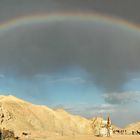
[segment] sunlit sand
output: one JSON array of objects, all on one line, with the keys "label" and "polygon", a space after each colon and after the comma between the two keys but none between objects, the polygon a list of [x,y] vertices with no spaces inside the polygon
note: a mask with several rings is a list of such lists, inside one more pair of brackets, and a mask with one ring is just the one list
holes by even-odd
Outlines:
[{"label": "sunlit sand", "polygon": [[99,137],[91,136],[84,135],[80,136],[73,136],[75,137],[71,136],[47,136],[43,138],[43,137],[38,138],[40,137],[23,138],[23,140],[25,139],[26,140],[26,139],[31,140],[140,140],[140,136],[125,135],[121,136],[123,135],[119,135],[110,137]]}]

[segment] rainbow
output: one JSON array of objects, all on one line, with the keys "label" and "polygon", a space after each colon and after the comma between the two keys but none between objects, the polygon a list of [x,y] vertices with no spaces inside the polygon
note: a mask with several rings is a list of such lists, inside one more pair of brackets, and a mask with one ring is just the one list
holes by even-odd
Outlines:
[{"label": "rainbow", "polygon": [[105,15],[103,15],[96,13],[64,13],[53,13],[51,14],[45,14],[31,15],[20,17],[15,18],[2,23],[0,23],[0,33],[3,32],[7,31],[11,29],[13,29],[20,26],[25,25],[37,23],[41,23],[48,22],[55,20],[60,20],[71,19],[76,18],[74,19],[90,20],[99,21],[105,23],[114,24],[121,27],[128,29],[128,30],[137,31],[139,32],[140,30],[140,26],[131,22],[127,21],[123,19],[113,17]]}]

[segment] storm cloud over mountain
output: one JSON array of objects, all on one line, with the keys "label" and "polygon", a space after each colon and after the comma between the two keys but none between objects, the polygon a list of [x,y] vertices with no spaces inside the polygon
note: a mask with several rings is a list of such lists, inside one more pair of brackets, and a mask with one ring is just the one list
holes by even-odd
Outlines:
[{"label": "storm cloud over mountain", "polygon": [[20,77],[31,78],[38,74],[46,74],[58,72],[63,71],[69,68],[79,67],[85,70],[91,77],[96,85],[102,89],[107,92],[119,92],[123,90],[123,85],[129,78],[129,73],[134,73],[140,71],[140,61],[139,63],[140,55],[139,56],[140,49],[139,44],[140,46],[139,36],[140,38],[140,32],[125,26],[109,22],[102,23],[100,20],[89,20],[70,18],[72,19],[67,18],[62,20],[55,19],[50,22],[43,23],[30,25],[22,25],[8,31],[0,34],[1,49],[0,53],[0,57],[1,73],[6,73],[13,72]]},{"label": "storm cloud over mountain", "polygon": [[[12,72],[11,71],[21,76],[30,77],[37,74],[64,70],[65,68],[77,66],[82,68],[90,74],[97,86],[101,87],[105,92],[122,92],[122,85],[129,79],[129,73],[139,72],[140,67],[139,58],[140,47],[139,46],[139,38],[140,34],[139,31],[131,31],[134,29],[127,29],[127,27],[122,27],[116,24],[106,24],[95,22],[91,20],[88,21],[84,20],[82,21],[73,19],[69,20],[52,21],[51,23],[42,23],[39,25],[31,25],[21,26],[4,34],[0,33],[0,40],[1,44],[0,59],[1,69],[2,73]],[[51,0],[43,1],[31,0],[27,1],[15,0],[11,1],[3,0],[0,4],[0,22],[7,21],[13,18],[28,15],[34,15],[44,13],[75,12],[88,12],[92,13],[96,12],[102,14],[123,18],[131,21],[139,23],[140,20],[138,14],[139,6],[139,1],[136,0],[135,3],[130,0],[119,1],[112,0],[111,2],[107,0],[102,1],[100,0],[87,0],[89,1],[82,0],[72,1],[56,0]]]},{"label": "storm cloud over mountain", "polygon": [[[59,0],[0,0],[0,93],[6,95],[11,94],[18,97],[36,104],[44,104],[54,108],[63,108],[72,113],[88,117],[99,115],[106,117],[107,113],[111,113],[112,121],[115,122],[121,126],[123,126],[133,121],[139,121],[139,117],[140,93],[140,39],[140,27],[139,29],[140,17],[139,0],[131,1],[133,0]],[[117,120],[119,116],[122,120]],[[120,114],[125,114],[121,116]]]}]

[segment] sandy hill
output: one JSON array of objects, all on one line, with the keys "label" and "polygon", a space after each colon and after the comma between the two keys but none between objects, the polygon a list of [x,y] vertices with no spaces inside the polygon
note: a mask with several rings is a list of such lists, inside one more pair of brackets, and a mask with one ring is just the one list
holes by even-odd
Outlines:
[{"label": "sandy hill", "polygon": [[103,118],[99,117],[94,118],[89,120],[89,119],[71,114],[62,109],[57,109],[53,110],[46,106],[40,105],[35,105],[17,98],[13,96],[0,96],[0,128],[4,128],[13,130],[16,132],[36,132],[48,132],[48,133],[52,132],[57,134],[66,135],[88,134],[94,134],[96,126],[100,125],[101,121],[103,121]]},{"label": "sandy hill", "polygon": [[136,123],[129,124],[125,129],[129,132],[131,133],[133,131],[140,131],[140,122],[136,122]]},{"label": "sandy hill", "polygon": [[54,110],[49,108],[46,106],[34,105],[32,104],[17,98],[13,96],[0,96],[0,127],[3,128],[3,127],[9,129],[16,131],[33,131],[37,130],[38,131],[42,131],[55,132],[61,134],[61,135],[66,134],[74,135],[75,134],[91,134],[93,133],[93,129],[91,125],[92,121],[79,116],[69,114],[69,113],[61,109]]}]

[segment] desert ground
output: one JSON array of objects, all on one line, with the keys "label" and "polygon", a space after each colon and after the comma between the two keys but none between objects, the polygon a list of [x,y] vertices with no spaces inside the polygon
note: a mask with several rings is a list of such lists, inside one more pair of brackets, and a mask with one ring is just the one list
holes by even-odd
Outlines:
[{"label": "desert ground", "polygon": [[[97,137],[93,135],[97,132],[98,128],[102,127],[103,122],[107,122],[101,117],[97,117],[89,119],[80,116],[74,115],[71,114],[62,109],[52,109],[46,106],[42,105],[35,105],[17,98],[13,96],[0,96],[0,128],[4,128],[2,130],[4,136],[4,131],[6,132],[8,131],[13,132],[15,137],[19,137],[20,139],[21,140],[140,140],[140,122],[130,124],[126,128],[122,129],[112,125],[113,130],[127,130],[126,134],[122,135],[119,133],[116,134],[111,137]],[[132,131],[137,132],[136,135],[129,135],[127,134],[132,134]]]},{"label": "desert ground", "polygon": [[26,139],[30,140],[140,140],[140,136],[125,135],[120,135],[109,137],[97,137],[90,135],[91,136],[83,135],[81,136],[50,136],[42,138],[37,137],[35,138],[36,137],[32,138],[25,138],[25,139],[23,138],[22,140],[28,140]]}]

